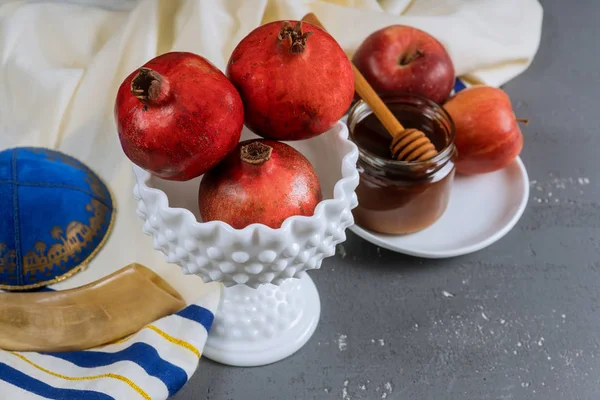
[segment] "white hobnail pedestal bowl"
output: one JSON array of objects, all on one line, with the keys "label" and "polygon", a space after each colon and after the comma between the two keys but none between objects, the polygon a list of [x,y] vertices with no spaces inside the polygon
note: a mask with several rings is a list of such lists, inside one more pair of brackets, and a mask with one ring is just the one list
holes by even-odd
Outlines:
[{"label": "white hobnail pedestal bowl", "polygon": [[[348,139],[348,130],[344,123],[338,122],[331,130],[312,139],[287,143],[302,152],[312,164],[319,177],[324,198],[317,206],[312,217],[296,216],[286,219],[278,230],[259,224],[254,224],[240,230],[220,221],[202,222],[198,214],[197,193],[200,178],[186,182],[169,182],[153,177],[146,171],[134,166],[136,181],[134,195],[138,201],[137,214],[144,220],[143,229],[146,234],[153,236],[154,247],[164,253],[168,262],[179,265],[185,274],[198,274],[205,282],[218,281],[225,285],[221,303],[204,350],[206,357],[225,364],[240,366],[256,366],[275,362],[292,354],[304,345],[316,328],[320,312],[320,303],[316,286],[304,271],[320,268],[323,258],[335,255],[335,246],[346,239],[345,229],[354,223],[351,211],[357,204],[355,192],[359,179],[356,164],[358,153],[356,146]],[[241,139],[257,137],[245,129]]]}]

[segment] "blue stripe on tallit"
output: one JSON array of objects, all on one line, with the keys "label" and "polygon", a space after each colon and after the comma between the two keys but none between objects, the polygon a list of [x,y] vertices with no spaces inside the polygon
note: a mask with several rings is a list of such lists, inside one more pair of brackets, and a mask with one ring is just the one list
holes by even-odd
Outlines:
[{"label": "blue stripe on tallit", "polygon": [[109,353],[94,351],[69,352],[53,353],[43,353],[45,354],[68,361],[80,367],[87,368],[91,368],[107,366],[122,361],[130,361],[138,365],[145,370],[147,374],[155,377],[161,380],[167,388],[170,396],[177,392],[187,381],[188,378],[186,372],[181,368],[162,359],[155,348],[145,343],[137,342],[124,349],[114,353]]},{"label": "blue stripe on tallit", "polygon": [[208,333],[212,325],[214,318],[213,313],[206,309],[197,305],[192,304],[188,306],[175,314],[198,323],[204,326]]},{"label": "blue stripe on tallit", "polygon": [[87,390],[66,389],[53,387],[41,381],[31,377],[5,364],[0,363],[0,379],[6,382],[29,392],[48,399],[65,400],[115,400],[114,398],[106,394],[99,392]]}]

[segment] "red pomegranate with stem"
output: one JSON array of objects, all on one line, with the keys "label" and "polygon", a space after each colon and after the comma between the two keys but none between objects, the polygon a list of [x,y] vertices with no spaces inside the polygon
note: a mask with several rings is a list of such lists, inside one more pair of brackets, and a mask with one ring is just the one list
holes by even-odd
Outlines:
[{"label": "red pomegranate with stem", "polygon": [[287,144],[273,140],[253,139],[240,142],[234,151],[227,156],[224,161],[203,176],[199,190],[199,206],[201,217],[205,222],[219,220],[227,223],[238,230],[254,223],[260,223],[275,229],[279,228],[286,218],[297,215],[312,216],[316,206],[322,199],[320,184],[311,164],[302,154]]},{"label": "red pomegranate with stem", "polygon": [[276,21],[258,27],[245,37],[234,50],[229,60],[226,73],[241,94],[245,107],[245,122],[248,128],[262,137],[281,140],[297,140],[310,138],[319,135],[331,128],[344,114],[351,104],[354,94],[354,79],[351,63],[342,49],[332,36],[323,30],[309,23],[297,21]]},{"label": "red pomegranate with stem", "polygon": [[201,175],[214,166],[233,150],[239,141],[243,125],[244,113],[241,98],[236,89],[223,73],[202,56],[186,52],[170,52],[154,58],[128,76],[119,87],[114,109],[120,143],[125,154],[136,165],[163,179],[185,181]]}]

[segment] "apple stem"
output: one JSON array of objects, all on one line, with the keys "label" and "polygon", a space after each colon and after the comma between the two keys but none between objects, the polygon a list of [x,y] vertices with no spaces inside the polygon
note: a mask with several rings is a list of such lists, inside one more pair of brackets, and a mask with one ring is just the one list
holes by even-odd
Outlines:
[{"label": "apple stem", "polygon": [[401,58],[399,63],[401,66],[405,66],[409,64],[411,62],[423,56],[425,54],[419,49],[418,48],[415,52],[410,55],[411,56]]},{"label": "apple stem", "polygon": [[516,121],[520,123],[522,123],[526,125],[530,124],[528,119],[516,118]]}]

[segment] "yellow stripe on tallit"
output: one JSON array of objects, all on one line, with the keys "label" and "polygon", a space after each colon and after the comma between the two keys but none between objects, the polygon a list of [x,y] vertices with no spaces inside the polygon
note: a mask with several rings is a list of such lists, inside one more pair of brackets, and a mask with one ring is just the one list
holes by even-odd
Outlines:
[{"label": "yellow stripe on tallit", "polygon": [[145,327],[152,330],[170,342],[185,348],[191,351],[199,358],[201,357],[201,353],[196,347],[189,343],[183,340],[175,338],[171,336],[157,327],[153,325],[149,325]]},{"label": "yellow stripe on tallit", "polygon": [[71,377],[60,374],[49,370],[35,363],[24,356],[18,353],[14,352],[9,352],[37,369],[46,373],[53,376],[63,379],[71,381],[77,381],[94,380],[104,378],[108,378],[115,379],[121,381],[125,383],[137,392],[141,396],[146,400],[152,400],[150,396],[142,389],[132,381],[128,378],[121,375],[110,373],[93,376],[79,377]]}]

